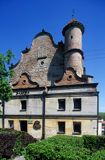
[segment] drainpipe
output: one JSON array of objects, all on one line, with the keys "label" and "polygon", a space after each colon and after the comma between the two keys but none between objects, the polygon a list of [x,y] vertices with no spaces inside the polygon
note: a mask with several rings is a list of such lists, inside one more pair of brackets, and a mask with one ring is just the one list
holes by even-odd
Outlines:
[{"label": "drainpipe", "polygon": [[2,101],[2,128],[6,128],[5,127],[4,125],[6,124],[4,124],[5,122],[5,103],[6,102]]},{"label": "drainpipe", "polygon": [[46,98],[47,92],[47,88],[45,88],[44,92],[43,90],[42,99],[42,106],[43,104],[42,109],[42,139],[45,139],[45,116],[46,102]]},{"label": "drainpipe", "polygon": [[97,98],[97,137],[98,135],[98,127],[99,115],[99,93],[98,91]]}]

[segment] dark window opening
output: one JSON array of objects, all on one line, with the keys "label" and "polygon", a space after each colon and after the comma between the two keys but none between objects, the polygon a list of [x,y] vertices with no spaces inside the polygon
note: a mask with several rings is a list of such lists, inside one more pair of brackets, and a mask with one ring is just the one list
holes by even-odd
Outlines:
[{"label": "dark window opening", "polygon": [[22,100],[21,103],[21,111],[26,111],[27,107],[27,103],[26,100]]},{"label": "dark window opening", "polygon": [[9,128],[14,129],[14,121],[13,120],[9,120],[8,122],[9,124]]},{"label": "dark window opening", "polygon": [[65,122],[58,122],[58,134],[64,134],[65,132]]},{"label": "dark window opening", "polygon": [[26,80],[23,80],[24,83],[26,83]]},{"label": "dark window opening", "polygon": [[44,61],[41,61],[41,65],[45,64],[44,63]]},{"label": "dark window opening", "polygon": [[79,98],[75,99],[74,100],[74,110],[79,111],[81,110],[81,99]]},{"label": "dark window opening", "polygon": [[71,40],[73,38],[72,34],[71,36]]},{"label": "dark window opening", "polygon": [[67,79],[69,82],[72,78],[72,75],[69,75]]},{"label": "dark window opening", "polygon": [[73,122],[73,135],[80,135],[81,133],[81,122]]},{"label": "dark window opening", "polygon": [[58,110],[63,111],[65,110],[65,99],[58,99]]},{"label": "dark window opening", "polygon": [[20,130],[23,131],[27,132],[27,121],[20,121]]}]

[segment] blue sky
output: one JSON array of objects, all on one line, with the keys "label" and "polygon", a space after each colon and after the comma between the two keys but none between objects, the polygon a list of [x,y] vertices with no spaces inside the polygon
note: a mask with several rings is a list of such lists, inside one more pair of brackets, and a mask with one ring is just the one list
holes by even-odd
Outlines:
[{"label": "blue sky", "polygon": [[85,32],[83,36],[83,49],[85,58],[84,63],[86,70],[87,74],[94,76],[94,82],[99,82],[98,89],[100,93],[100,111],[105,111],[105,71],[104,67],[105,63],[105,1],[103,0],[47,0],[0,0],[0,52],[5,53],[8,49],[12,49],[15,54],[15,59],[14,64],[18,61],[21,55],[21,51],[26,47],[30,47],[33,37],[44,28],[47,31],[51,33],[54,39],[55,43],[58,43],[58,41],[64,40],[62,34],[62,30],[65,25],[71,20],[72,16],[72,11],[75,10],[75,16],[78,20],[84,24],[85,28]]}]

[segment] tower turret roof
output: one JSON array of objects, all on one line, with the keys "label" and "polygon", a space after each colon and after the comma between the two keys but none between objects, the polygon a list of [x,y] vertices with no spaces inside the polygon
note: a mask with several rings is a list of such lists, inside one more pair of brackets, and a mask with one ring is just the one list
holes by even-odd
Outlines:
[{"label": "tower turret roof", "polygon": [[74,18],[63,28],[62,33],[64,37],[66,30],[67,30],[72,27],[76,27],[81,28],[79,29],[83,32],[81,33],[84,33],[84,25],[75,19]]}]

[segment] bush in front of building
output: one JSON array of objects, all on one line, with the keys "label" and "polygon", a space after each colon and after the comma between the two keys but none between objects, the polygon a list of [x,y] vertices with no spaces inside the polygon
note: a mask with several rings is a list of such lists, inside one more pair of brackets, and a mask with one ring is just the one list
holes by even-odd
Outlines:
[{"label": "bush in front of building", "polygon": [[35,140],[32,136],[25,132],[18,131],[11,129],[0,129],[0,156],[1,158],[5,158],[9,159],[11,156],[15,156],[21,154],[21,152],[24,148],[25,147],[30,143],[36,142],[36,138]]},{"label": "bush in front of building", "polygon": [[82,137],[72,137],[64,135],[58,135],[41,141],[36,143],[30,144],[26,147],[24,157],[25,155],[26,160],[42,160],[40,159],[47,160],[85,160],[105,160],[105,136],[94,136],[86,135]]},{"label": "bush in front of building", "polygon": [[82,137],[78,137],[65,135],[58,135],[54,136],[50,138],[49,138],[46,140],[50,143],[51,142],[52,143],[61,145],[61,144],[65,146],[66,145],[68,144],[73,147],[83,147],[84,143],[83,138]]},{"label": "bush in front of building", "polygon": [[61,135],[59,136],[55,136],[51,138],[46,139],[48,140],[43,140],[34,144],[30,144],[26,147],[26,151],[24,155],[26,159],[27,160],[42,160],[40,159],[47,160],[77,160],[75,159],[82,160],[88,160],[89,156],[91,153],[91,151],[85,148],[83,148],[83,139],[80,137],[73,137]]},{"label": "bush in front of building", "polygon": [[90,160],[105,160],[105,150],[100,150],[94,153],[93,154]]},{"label": "bush in front of building", "polygon": [[97,151],[98,150],[105,150],[105,136],[98,136],[88,135],[84,135],[83,138],[84,143],[84,147],[92,151],[93,152]]}]

